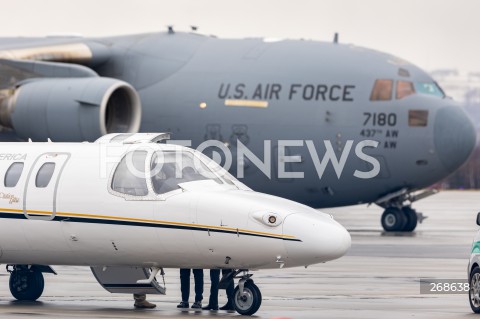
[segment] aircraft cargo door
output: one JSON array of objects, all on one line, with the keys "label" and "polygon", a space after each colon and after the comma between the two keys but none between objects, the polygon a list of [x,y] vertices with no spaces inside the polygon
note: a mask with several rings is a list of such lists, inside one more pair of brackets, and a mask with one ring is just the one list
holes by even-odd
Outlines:
[{"label": "aircraft cargo door", "polygon": [[37,219],[50,220],[55,217],[56,209],[56,196],[59,179],[65,165],[70,155],[66,153],[44,153],[38,157],[31,169],[28,176],[23,201],[24,214],[30,219]]}]

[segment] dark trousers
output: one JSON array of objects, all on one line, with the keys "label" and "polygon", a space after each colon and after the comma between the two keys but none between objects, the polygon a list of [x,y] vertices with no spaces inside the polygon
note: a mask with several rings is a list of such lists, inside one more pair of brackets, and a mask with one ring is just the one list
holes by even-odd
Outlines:
[{"label": "dark trousers", "polygon": [[[180,269],[181,289],[182,297],[182,301],[188,302],[190,293],[190,277],[191,269]],[[195,301],[202,301],[203,297],[203,288],[204,282],[203,273],[203,269],[193,269],[194,280],[195,286]]]},{"label": "dark trousers", "polygon": [[[210,272],[211,286],[210,290],[209,305],[213,307],[219,306],[218,305],[218,295],[220,276],[220,270],[218,269],[211,269]],[[229,283],[226,289],[227,296],[228,300],[228,302],[232,302],[233,300],[234,286],[234,280],[232,279]],[[229,269],[223,269],[222,271],[222,275],[225,275],[233,271]]]}]

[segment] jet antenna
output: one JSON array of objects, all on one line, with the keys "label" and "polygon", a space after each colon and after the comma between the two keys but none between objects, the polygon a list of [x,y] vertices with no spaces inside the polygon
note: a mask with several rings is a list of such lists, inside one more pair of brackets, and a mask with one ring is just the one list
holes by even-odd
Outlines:
[{"label": "jet antenna", "polygon": [[334,36],[333,43],[338,44],[339,36],[340,35],[336,32],[335,31]]}]

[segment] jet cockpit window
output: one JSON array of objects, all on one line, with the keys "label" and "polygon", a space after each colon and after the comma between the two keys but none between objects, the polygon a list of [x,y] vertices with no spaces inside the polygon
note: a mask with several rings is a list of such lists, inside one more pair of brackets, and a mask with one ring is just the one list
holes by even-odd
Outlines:
[{"label": "jet cockpit window", "polygon": [[42,165],[38,171],[36,177],[35,183],[36,187],[40,188],[44,188],[47,187],[54,173],[55,169],[55,163],[49,162],[47,162]]},{"label": "jet cockpit window", "polygon": [[409,110],[409,120],[408,122],[410,127],[426,127],[428,124],[428,110]]},{"label": "jet cockpit window", "polygon": [[122,159],[115,171],[112,182],[112,189],[117,192],[129,195],[138,196],[144,196],[148,194],[145,172],[145,163],[147,152],[145,151],[134,151],[126,154]]},{"label": "jet cockpit window", "polygon": [[407,96],[411,95],[415,93],[415,90],[412,82],[406,81],[397,81],[396,88],[396,99],[401,99]]},{"label": "jet cockpit window", "polygon": [[376,80],[373,88],[371,93],[370,100],[373,101],[387,101],[392,99],[393,84],[393,80],[383,79],[379,79],[377,80]]},{"label": "jet cockpit window", "polygon": [[156,152],[152,158],[151,167],[152,184],[155,192],[158,194],[163,194],[180,188],[178,184],[189,182],[204,180],[213,180],[221,185],[222,182],[215,173],[206,166],[200,159],[189,152],[181,152],[167,151],[165,152]]},{"label": "jet cockpit window", "polygon": [[417,93],[431,95],[443,98],[445,97],[443,90],[439,87],[437,83],[433,82],[416,82],[415,85],[415,89]]},{"label": "jet cockpit window", "polygon": [[24,167],[24,163],[22,162],[16,162],[12,164],[11,164],[9,168],[7,170],[4,180],[4,186],[7,187],[15,187],[17,184],[21,176]]},{"label": "jet cockpit window", "polygon": [[234,177],[226,170],[223,168],[213,160],[207,156],[200,152],[196,151],[195,154],[202,159],[202,160],[208,167],[208,168],[214,172],[227,184],[236,186],[235,183],[239,181]]}]

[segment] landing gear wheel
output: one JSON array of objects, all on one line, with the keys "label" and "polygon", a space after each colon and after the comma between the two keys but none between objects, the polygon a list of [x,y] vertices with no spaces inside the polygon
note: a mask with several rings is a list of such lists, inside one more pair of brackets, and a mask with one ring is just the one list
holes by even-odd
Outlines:
[{"label": "landing gear wheel", "polygon": [[472,272],[470,276],[470,279],[469,283],[470,287],[469,292],[469,300],[472,311],[476,313],[480,313],[480,268],[476,267]]},{"label": "landing gear wheel", "polygon": [[44,289],[44,279],[42,273],[38,271],[32,270],[25,270],[15,270],[11,273],[9,281],[9,286],[11,294],[18,300],[27,301],[34,301],[38,299],[42,294]]},{"label": "landing gear wheel", "polygon": [[411,232],[416,228],[418,219],[417,216],[417,214],[415,210],[408,206],[406,206],[402,208],[402,211],[406,217],[407,222],[406,223],[403,229],[403,231],[407,232]]},{"label": "landing gear wheel", "polygon": [[382,215],[381,219],[382,227],[383,227],[385,231],[402,231],[407,223],[407,219],[405,215],[400,209],[391,207],[386,209]]},{"label": "landing gear wheel", "polygon": [[236,287],[234,291],[234,296],[233,300],[235,309],[239,314],[244,315],[252,315],[257,312],[260,307],[262,300],[262,296],[259,288],[255,285],[253,281],[249,280],[245,282],[243,295],[240,291],[239,286]]}]

